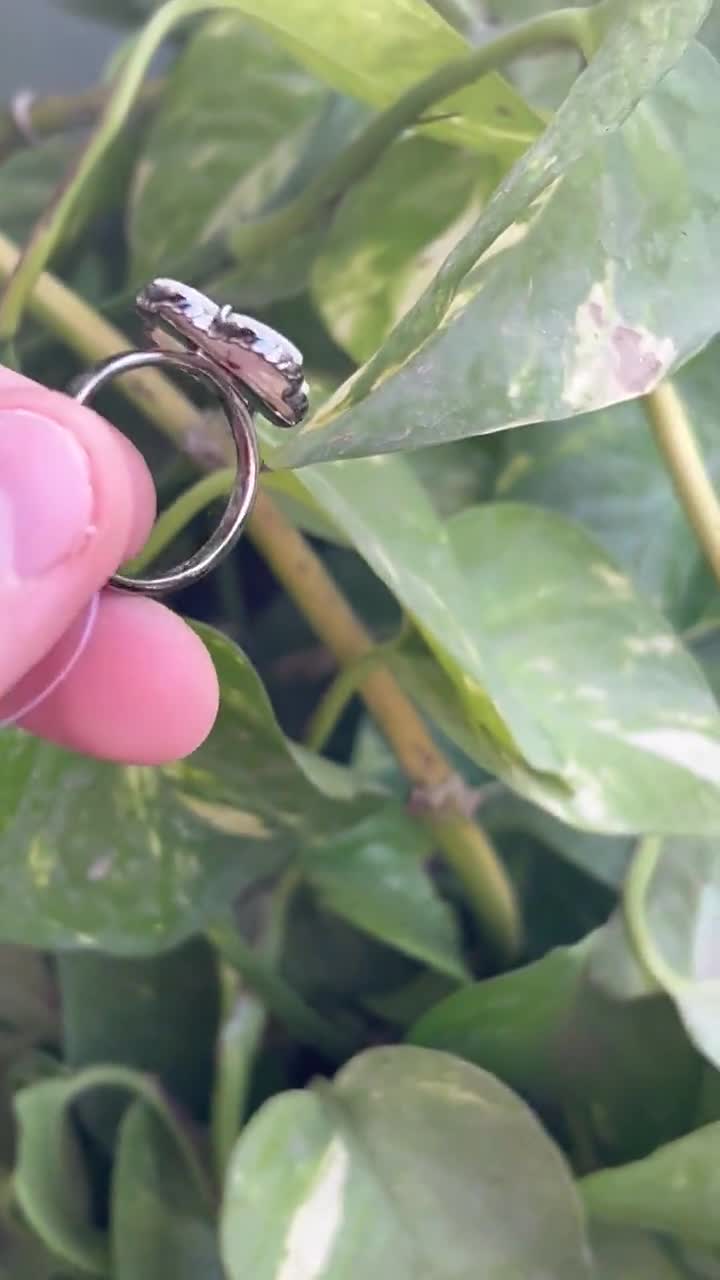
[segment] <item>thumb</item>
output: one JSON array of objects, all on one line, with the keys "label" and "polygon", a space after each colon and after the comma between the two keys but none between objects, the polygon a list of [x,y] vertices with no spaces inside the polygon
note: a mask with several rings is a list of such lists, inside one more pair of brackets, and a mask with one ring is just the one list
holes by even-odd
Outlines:
[{"label": "thumb", "polygon": [[136,533],[137,463],[131,463],[129,443],[93,411],[9,371],[0,368],[0,694],[8,690],[50,650],[126,556]]}]

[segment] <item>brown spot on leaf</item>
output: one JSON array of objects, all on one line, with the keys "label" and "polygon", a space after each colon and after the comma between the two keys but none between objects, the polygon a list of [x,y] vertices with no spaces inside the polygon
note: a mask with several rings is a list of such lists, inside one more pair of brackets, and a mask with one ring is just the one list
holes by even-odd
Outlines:
[{"label": "brown spot on leaf", "polygon": [[563,392],[563,400],[576,411],[589,411],[647,393],[671,367],[676,354],[675,344],[670,336],[661,336],[639,323],[630,323],[619,311],[614,293],[612,273],[608,271],[607,279],[595,281],[584,301],[577,307],[575,328],[576,340],[567,368]]}]

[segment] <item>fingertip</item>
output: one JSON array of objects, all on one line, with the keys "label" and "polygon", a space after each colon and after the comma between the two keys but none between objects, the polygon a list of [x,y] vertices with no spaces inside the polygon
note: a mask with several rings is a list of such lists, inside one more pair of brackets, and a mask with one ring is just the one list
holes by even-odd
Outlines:
[{"label": "fingertip", "polygon": [[93,595],[107,583],[118,567],[145,543],[155,515],[155,499],[152,478],[139,452],[122,434],[91,409],[12,372],[0,369],[0,409],[4,466],[1,476],[9,493],[5,503],[13,518],[0,523],[0,575],[0,613],[9,620],[0,644],[0,691],[10,689],[53,648]]},{"label": "fingertip", "polygon": [[118,442],[130,479],[133,507],[124,556],[124,560],[134,557],[141,551],[147,541],[154,524],[157,512],[157,498],[154,481],[147,464],[140,450],[125,436],[117,432]]},{"label": "fingertip", "polygon": [[84,653],[62,684],[23,723],[24,728],[82,753],[125,764],[157,765],[185,758],[202,744],[214,726],[219,704],[219,690],[216,672],[205,646],[184,621],[161,604],[146,598],[108,591],[103,594],[93,635]]}]

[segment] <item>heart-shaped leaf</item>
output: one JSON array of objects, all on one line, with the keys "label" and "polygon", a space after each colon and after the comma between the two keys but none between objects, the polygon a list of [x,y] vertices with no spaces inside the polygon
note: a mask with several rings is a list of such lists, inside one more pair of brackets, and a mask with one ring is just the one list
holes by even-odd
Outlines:
[{"label": "heart-shaped leaf", "polygon": [[435,663],[414,644],[392,656],[393,665],[428,711],[469,756],[505,779],[510,786],[571,824],[606,833],[648,831],[715,833],[720,823],[720,713],[698,667],[651,605],[636,594],[632,586],[581,528],[544,510],[507,503],[468,510],[449,521],[448,530],[468,604],[476,619],[474,637],[502,681],[543,728],[564,761],[551,777],[542,777],[502,755],[472,720],[470,698],[461,699]]},{"label": "heart-shaped leaf", "polygon": [[421,1274],[429,1280],[448,1280],[480,1273],[489,1280],[521,1274],[525,1280],[576,1280],[589,1275],[588,1256],[572,1185],[560,1154],[519,1099],[491,1076],[446,1054],[404,1047],[367,1051],[343,1069],[331,1087],[282,1095],[265,1106],[240,1137],[229,1167],[221,1216],[222,1253],[229,1280],[288,1280],[323,1276],[324,1280],[364,1280],[381,1275],[406,1280]]},{"label": "heart-shaped leaf", "polygon": [[708,8],[704,0],[677,5],[674,0],[639,0],[614,6],[601,46],[540,139],[497,189],[475,226],[463,237],[433,281],[376,354],[331,397],[283,449],[281,458],[289,465],[416,447],[553,417],[558,418],[630,398],[648,390],[682,358],[694,353],[716,331],[720,310],[713,292],[706,289],[707,245],[718,234],[720,195],[708,177],[707,158],[720,98],[720,70],[707,52],[697,46],[617,133],[633,108],[680,58]]},{"label": "heart-shaped leaf", "polygon": [[[222,710],[210,740],[189,760],[161,768],[122,768],[72,755],[8,730],[0,738],[0,858],[5,889],[0,910],[0,937],[53,947],[95,946],[127,954],[159,951],[192,934],[246,887],[281,870],[300,850],[305,854],[372,815],[391,814],[393,840],[397,834],[397,804],[387,808],[382,791],[359,776],[294,747],[281,732],[260,681],[243,654],[228,640],[207,627],[199,628],[216,664],[222,690]],[[417,827],[419,847],[425,849],[425,834]]]}]

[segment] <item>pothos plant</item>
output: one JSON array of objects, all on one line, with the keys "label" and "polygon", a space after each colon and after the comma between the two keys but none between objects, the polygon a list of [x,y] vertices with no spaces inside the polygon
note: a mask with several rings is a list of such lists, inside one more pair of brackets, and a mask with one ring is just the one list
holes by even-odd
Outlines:
[{"label": "pothos plant", "polygon": [[[133,291],[151,275],[175,275],[278,326],[306,350],[314,412],[292,436],[260,424],[266,470],[246,539],[218,576],[180,601],[209,647],[221,678],[222,710],[211,739],[188,761],[162,769],[97,764],[7,730],[0,740],[2,1155],[5,1167],[0,1273],[11,1280],[377,1279],[657,1280],[720,1276],[720,713],[712,691],[720,678],[719,358],[720,183],[715,158],[720,101],[720,21],[705,0],[614,0],[551,11],[544,0],[333,0],[76,0],[72,7],[130,28],[103,82],[78,96],[34,100],[30,146],[10,108],[0,119],[0,333],[4,355],[50,385],[131,343]],[[154,462],[165,513],[143,555],[145,564],[198,542],[230,482],[211,410],[148,370],[106,407]],[[147,74],[163,46],[163,75]]]}]

